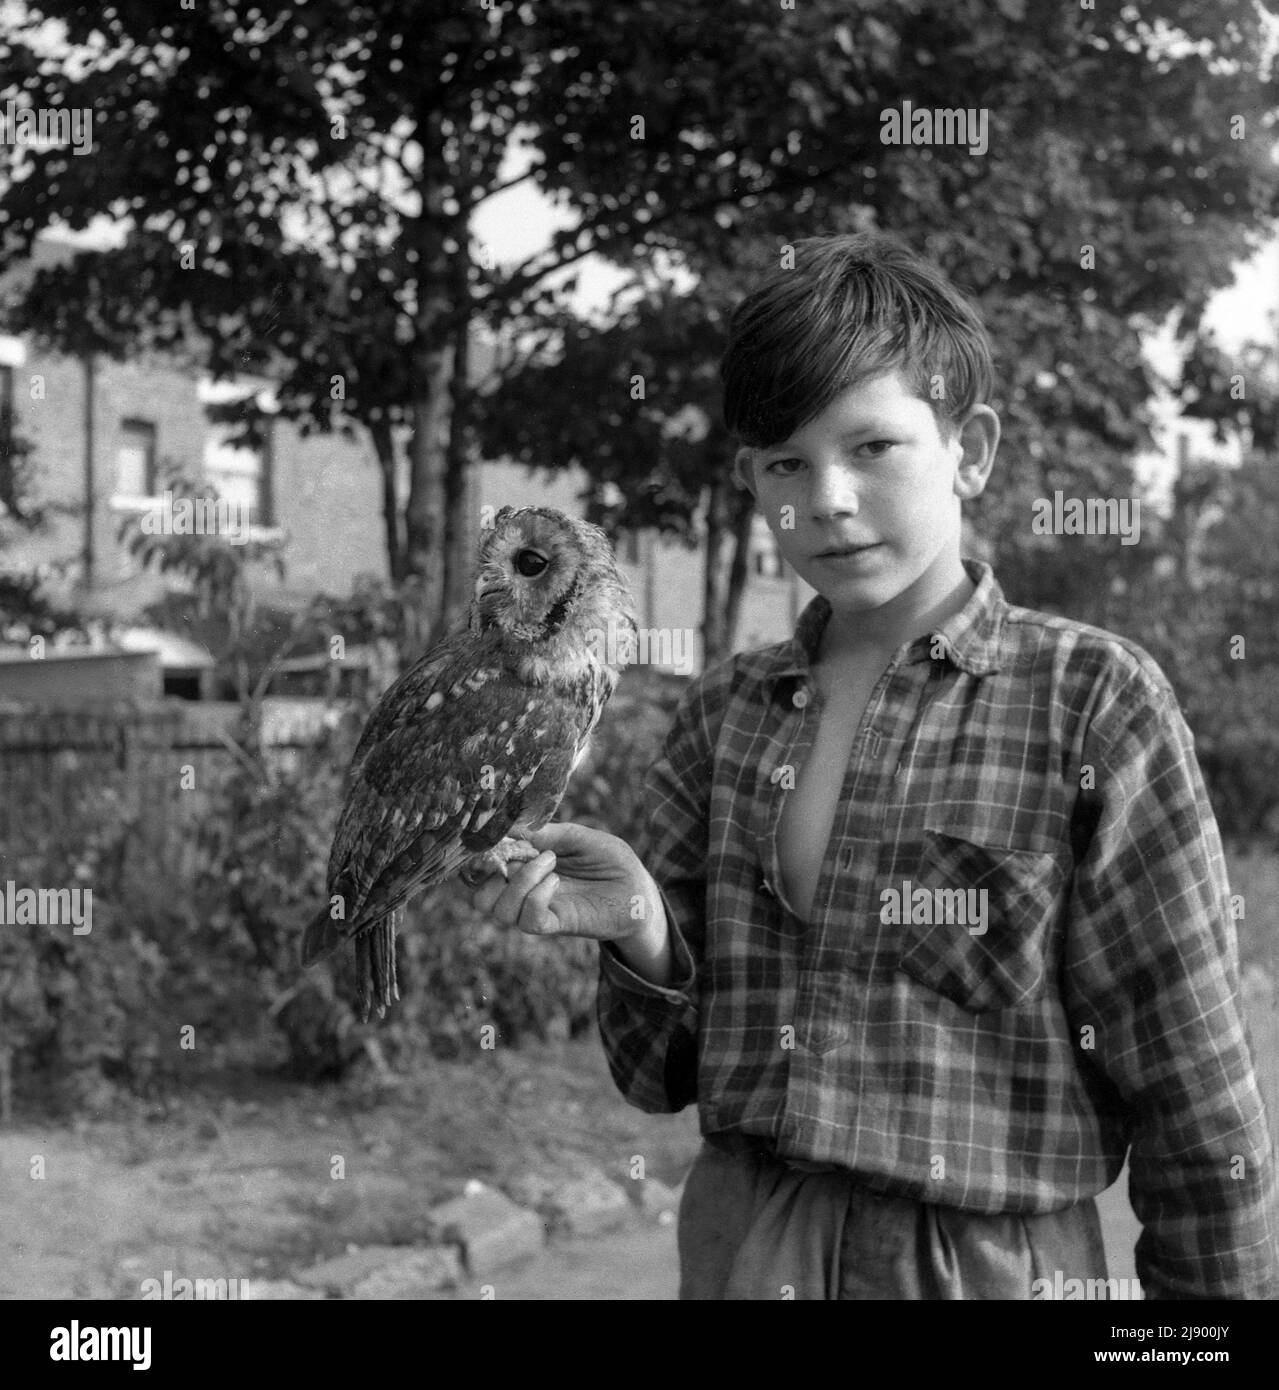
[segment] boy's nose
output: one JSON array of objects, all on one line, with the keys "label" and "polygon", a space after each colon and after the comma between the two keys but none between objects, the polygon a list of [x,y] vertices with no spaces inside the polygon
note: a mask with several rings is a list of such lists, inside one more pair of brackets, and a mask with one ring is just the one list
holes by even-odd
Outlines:
[{"label": "boy's nose", "polygon": [[829,468],[815,470],[810,493],[810,507],[814,519],[823,520],[846,515],[851,516],[857,514],[859,507],[858,497],[853,481],[839,470]]}]

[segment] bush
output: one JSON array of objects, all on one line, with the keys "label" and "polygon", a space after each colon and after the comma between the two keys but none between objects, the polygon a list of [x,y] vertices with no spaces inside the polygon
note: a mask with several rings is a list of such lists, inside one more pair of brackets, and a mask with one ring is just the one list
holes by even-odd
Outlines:
[{"label": "bush", "polygon": [[[401,1000],[382,1021],[356,1021],[351,951],[302,973],[297,956],[302,927],[324,901],[325,870],[345,772],[366,712],[354,711],[295,761],[241,755],[208,790],[184,854],[168,862],[149,838],[155,823],[132,814],[109,786],[85,798],[74,824],[10,874],[27,883],[94,885],[93,935],[76,939],[67,928],[9,927],[0,936],[0,1050],[7,1044],[17,1059],[18,1091],[79,1105],[108,1096],[112,1082],[146,1090],[235,1062],[285,1069],[310,1080],[341,1076],[375,1044],[376,1061],[406,1063],[425,1054],[456,1056],[480,1048],[485,1024],[504,1045],[576,1035],[593,1025],[598,947],[583,940],[543,942],[499,929],[470,909],[468,894],[455,883],[440,885],[411,904],[399,944]],[[636,670],[625,677],[560,808],[559,818],[582,821],[638,844],[643,829],[642,778],[668,725],[682,681]]]},{"label": "bush", "polygon": [[6,923],[0,930],[0,1065],[12,1062],[17,1093],[32,1092],[54,1105],[93,1106],[107,1102],[113,1080],[144,1086],[151,1080],[162,1047],[153,1024],[166,972],[166,956],[151,934],[148,915],[121,911],[127,890],[121,852],[133,828],[120,798],[111,787],[88,788],[61,829],[39,852],[5,854],[5,877],[17,886],[92,889],[90,931],[78,936],[71,925]]}]

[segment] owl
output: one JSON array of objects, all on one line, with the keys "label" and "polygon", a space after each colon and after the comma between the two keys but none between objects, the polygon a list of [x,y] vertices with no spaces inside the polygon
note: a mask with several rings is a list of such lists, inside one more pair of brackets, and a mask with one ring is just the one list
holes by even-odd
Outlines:
[{"label": "owl", "polygon": [[395,965],[396,916],[413,895],[458,874],[470,885],[513,862],[537,857],[523,835],[543,826],[555,812],[621,672],[633,657],[637,632],[631,599],[602,530],[552,509],[503,507],[481,538],[470,614],[394,683],[373,710],[353,756],[327,870],[328,903],[305,928],[301,951],[302,965],[311,966],[347,941],[354,941],[361,1017],[367,1019],[371,1000],[381,1016],[398,993]]}]

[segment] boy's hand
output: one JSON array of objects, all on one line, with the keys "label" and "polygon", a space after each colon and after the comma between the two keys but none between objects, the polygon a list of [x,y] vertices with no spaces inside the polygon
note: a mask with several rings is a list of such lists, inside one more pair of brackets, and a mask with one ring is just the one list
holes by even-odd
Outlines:
[{"label": "boy's hand", "polygon": [[531,935],[574,935],[607,942],[642,935],[665,918],[656,886],[631,848],[618,837],[574,823],[559,822],[527,835],[528,842],[541,852],[537,858],[512,867],[508,880],[496,874],[487,876],[471,894],[472,905],[504,926],[513,926]]},{"label": "boy's hand", "polygon": [[544,853],[512,870],[508,881],[497,875],[487,876],[471,894],[472,905],[498,922],[536,936],[573,935],[614,943],[631,970],[658,985],[667,985],[671,974],[671,949],[667,922],[657,885],[629,846],[618,837],[574,823],[559,822],[527,835],[528,842]]}]

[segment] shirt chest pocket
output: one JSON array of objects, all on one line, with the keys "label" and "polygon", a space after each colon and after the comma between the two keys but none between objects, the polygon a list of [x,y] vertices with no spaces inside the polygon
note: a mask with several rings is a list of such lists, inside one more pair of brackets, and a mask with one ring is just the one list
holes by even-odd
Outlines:
[{"label": "shirt chest pocket", "polygon": [[1057,854],[1040,847],[975,841],[930,823],[910,885],[909,900],[903,884],[901,942],[896,968],[969,1012],[1025,1007],[1039,1000],[1046,991],[1056,953],[1054,930],[1063,902],[1067,874]]}]

